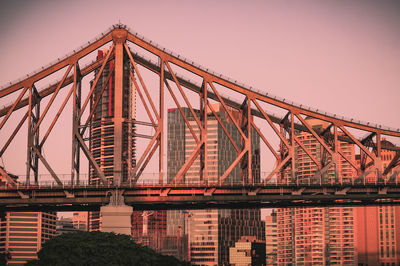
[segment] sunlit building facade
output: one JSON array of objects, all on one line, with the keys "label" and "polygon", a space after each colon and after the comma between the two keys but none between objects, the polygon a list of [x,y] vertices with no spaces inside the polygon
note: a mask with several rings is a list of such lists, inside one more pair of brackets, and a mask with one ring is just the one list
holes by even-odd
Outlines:
[{"label": "sunlit building facade", "polygon": [[[354,220],[354,207],[326,207],[324,208],[281,208],[277,210],[278,248],[277,265],[357,265]],[[311,159],[301,147],[296,144],[295,151],[296,182],[301,183],[323,183],[342,182],[350,181],[355,174],[355,171],[348,162],[341,158],[337,167],[338,171],[336,175],[335,166],[331,165],[325,174],[319,176],[315,174],[318,169]],[[310,133],[304,132],[296,132],[297,137],[301,140],[304,145],[317,160],[321,160],[324,155],[325,165],[329,164],[332,161],[328,154],[324,154],[320,144]],[[355,156],[354,145],[340,141],[340,148],[343,154],[354,160]],[[316,119],[306,119],[309,124],[315,129],[323,129],[328,125],[324,122]]]},{"label": "sunlit building facade", "polygon": [[229,247],[229,265],[236,266],[242,266],[255,265],[260,266],[269,265],[271,264],[266,264],[265,242],[257,240],[255,237],[242,237],[235,243],[234,247]]},{"label": "sunlit building facade", "polygon": [[56,221],[57,217],[55,212],[7,212],[3,220],[1,218],[0,227],[0,252],[8,252],[11,256],[8,261],[8,265],[22,265],[30,260],[37,259],[37,253],[41,248],[45,241],[48,240],[56,235]]},{"label": "sunlit building facade", "polygon": [[[371,265],[400,265],[400,206],[394,205],[384,205],[381,206],[355,207],[356,233],[358,265],[362,266]],[[382,150],[382,172],[384,171],[396,154],[396,151]],[[376,173],[372,173],[366,176],[366,180],[375,182]],[[388,173],[386,181],[395,180],[393,170]],[[389,147],[394,145],[386,140],[382,140],[382,144]],[[360,159],[358,156],[356,162],[360,165]],[[367,159],[367,163],[370,161]]]},{"label": "sunlit building facade", "polygon": [[79,230],[80,231],[87,231],[88,229],[88,212],[83,211],[81,212],[74,212],[72,218],[72,223],[75,229]]},{"label": "sunlit building facade", "polygon": [[[114,97],[115,93],[114,84],[114,73],[112,73],[108,81],[109,73],[113,70],[114,64],[114,60],[110,60],[106,65],[97,83],[90,101],[90,110],[94,111],[92,122],[90,125],[89,148],[96,162],[105,176],[108,182],[112,182],[114,175]],[[135,126],[132,122],[135,117],[135,94],[129,76],[129,72],[131,68],[128,57],[124,55],[123,89],[122,116],[125,120],[122,126],[123,135],[122,168],[122,181],[127,180],[131,170],[135,164]],[[94,231],[101,230],[101,218],[99,212],[89,212],[89,220],[88,227],[89,231]],[[99,183],[99,176],[93,167],[89,164],[89,183],[94,184]],[[97,60],[103,58],[108,51],[98,50]],[[98,97],[99,99],[97,106],[94,106]],[[99,68],[95,72],[95,76],[98,74]],[[94,80],[89,84],[93,85]]]},{"label": "sunlit building facade", "polygon": [[266,251],[266,265],[270,265],[272,266],[277,265],[278,245],[277,218],[276,213],[274,209],[271,214],[266,216],[265,221],[266,230],[265,231],[266,237],[265,235]]},{"label": "sunlit building facade", "polygon": [[132,238],[135,242],[149,247],[156,251],[161,253],[163,248],[164,239],[166,235],[166,210],[160,211],[134,211],[132,218]]},{"label": "sunlit building facade", "polygon": [[[229,250],[241,236],[254,236],[261,241],[265,239],[265,230],[264,223],[261,219],[260,210],[249,210],[245,209],[235,210],[207,210],[173,211],[167,211],[167,235],[178,235],[182,237],[186,234],[189,247],[187,258],[194,265],[229,265]],[[210,111],[207,118],[207,145],[208,157],[203,159],[207,161],[207,179],[201,180],[200,174],[201,160],[197,158],[182,179],[182,183],[195,183],[206,182],[210,184],[220,182],[220,178],[235,159],[237,155],[236,151],[221,127]],[[169,109],[168,114],[168,182],[171,182],[184,163],[195,149],[196,144],[191,132],[187,126],[178,109]],[[253,157],[252,174],[254,182],[258,182],[260,178],[259,149],[259,137],[252,130],[252,149]],[[214,105],[214,109],[218,114],[237,145],[240,147],[240,136],[233,123],[229,122],[227,115],[221,105]],[[231,173],[224,182],[229,183],[239,183],[241,179],[240,163]],[[187,116],[195,134],[199,135],[199,130],[188,108],[183,108],[183,112]],[[231,109],[235,119],[240,120],[240,113]]]},{"label": "sunlit building facade", "polygon": [[[41,248],[44,242],[56,235],[56,223],[57,217],[55,212],[6,212],[3,217],[0,217],[0,253],[8,253],[10,256],[8,260],[8,265],[22,265],[30,260],[37,259],[37,253]],[[0,185],[4,185],[6,182],[3,176],[0,174]],[[18,183],[18,176],[11,174],[8,175]]]}]

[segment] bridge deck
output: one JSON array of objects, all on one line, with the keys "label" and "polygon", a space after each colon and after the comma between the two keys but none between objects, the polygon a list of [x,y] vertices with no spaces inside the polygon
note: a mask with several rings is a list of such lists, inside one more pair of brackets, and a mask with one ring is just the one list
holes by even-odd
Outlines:
[{"label": "bridge deck", "polygon": [[362,205],[395,204],[400,204],[400,184],[394,183],[372,183],[370,184],[331,184],[327,185],[313,184],[273,184],[241,185],[207,185],[133,185],[127,184],[120,186],[85,185],[63,186],[32,186],[4,187],[0,189],[0,211],[32,210],[38,211],[43,210],[97,210],[103,205],[108,204],[110,195],[117,191],[122,192],[126,204],[130,205],[137,209],[193,209],[216,208],[271,208],[276,207],[325,206]]}]

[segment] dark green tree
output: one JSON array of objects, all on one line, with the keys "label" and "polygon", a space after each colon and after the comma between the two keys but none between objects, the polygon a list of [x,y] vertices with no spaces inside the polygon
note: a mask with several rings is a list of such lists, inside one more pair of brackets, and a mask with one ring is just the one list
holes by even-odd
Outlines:
[{"label": "dark green tree", "polygon": [[7,265],[7,261],[10,257],[10,254],[7,252],[1,252],[0,255],[0,266]]},{"label": "dark green tree", "polygon": [[167,266],[178,265],[190,265],[171,256],[167,256],[161,255],[146,247],[137,244],[131,240],[129,236],[111,233],[97,232],[74,232],[60,235],[47,241],[38,253],[38,260],[28,262],[26,265],[141,265],[145,266],[156,265],[163,265]]}]

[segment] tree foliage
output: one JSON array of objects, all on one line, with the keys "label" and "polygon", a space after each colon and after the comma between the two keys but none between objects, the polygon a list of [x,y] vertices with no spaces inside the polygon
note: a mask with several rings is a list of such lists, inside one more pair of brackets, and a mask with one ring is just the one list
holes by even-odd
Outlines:
[{"label": "tree foliage", "polygon": [[7,252],[1,252],[0,255],[0,266],[7,265],[7,261],[10,257],[10,254]]},{"label": "tree foliage", "polygon": [[99,232],[74,232],[60,235],[47,241],[38,253],[38,260],[28,262],[26,265],[145,265],[164,265],[168,266],[177,265],[190,265],[182,262],[171,256],[167,256],[161,255],[146,247],[137,244],[131,240],[129,236],[111,233]]}]

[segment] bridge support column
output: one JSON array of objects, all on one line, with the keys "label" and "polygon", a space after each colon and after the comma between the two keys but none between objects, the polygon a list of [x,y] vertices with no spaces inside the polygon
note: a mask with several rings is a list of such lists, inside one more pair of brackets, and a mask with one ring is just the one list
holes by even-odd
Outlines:
[{"label": "bridge support column", "polygon": [[114,191],[111,196],[109,205],[103,206],[100,209],[100,214],[102,218],[102,223],[101,232],[113,232],[117,234],[124,234],[131,235],[132,218],[133,208],[124,204],[124,199],[122,195],[122,191]]}]

